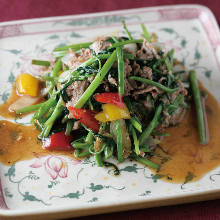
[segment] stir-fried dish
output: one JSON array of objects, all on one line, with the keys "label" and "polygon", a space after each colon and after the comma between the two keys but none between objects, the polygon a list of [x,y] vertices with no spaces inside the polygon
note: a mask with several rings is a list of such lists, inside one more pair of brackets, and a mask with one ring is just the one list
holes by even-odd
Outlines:
[{"label": "stir-fried dish", "polygon": [[53,52],[54,61],[33,60],[31,65],[39,65],[43,66],[41,75],[37,77],[27,73],[20,74],[16,81],[17,92],[22,96],[10,106],[9,110],[21,114],[34,112],[31,122],[40,132],[38,137],[42,142],[42,148],[50,150],[69,150],[74,149],[74,155],[78,158],[83,158],[94,155],[98,167],[114,165],[108,162],[108,159],[114,157],[120,163],[129,158],[137,161],[157,170],[161,167],[152,157],[161,157],[156,153],[156,149],[160,148],[164,138],[170,134],[165,132],[167,127],[172,127],[181,122],[194,99],[197,116],[199,138],[197,143],[207,144],[209,140],[209,135],[204,102],[206,94],[200,92],[194,70],[187,71],[174,57],[174,49],[167,51],[163,45],[155,41],[152,35],[147,32],[146,27],[142,24],[143,37],[139,39],[133,39],[124,22],[123,24],[127,36],[118,37],[114,36],[99,37],[92,42],[88,42],[55,48]]}]

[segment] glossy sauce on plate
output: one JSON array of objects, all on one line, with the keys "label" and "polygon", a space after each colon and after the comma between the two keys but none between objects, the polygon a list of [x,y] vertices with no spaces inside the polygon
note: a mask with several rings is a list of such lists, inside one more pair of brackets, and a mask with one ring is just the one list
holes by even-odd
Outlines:
[{"label": "glossy sauce on plate", "polygon": [[[42,148],[42,142],[37,138],[40,133],[33,125],[27,126],[21,124],[17,124],[10,122],[6,120],[2,120],[0,123],[0,160],[4,165],[10,165],[18,161],[23,160],[31,159],[37,157],[45,156],[51,154],[66,155],[74,158],[73,151],[49,151]],[[16,84],[14,84],[9,99],[5,103],[0,105],[0,115],[5,118],[8,118],[12,119],[16,117],[15,112],[10,112],[8,109],[10,105],[16,101],[20,97],[17,93],[16,88]],[[20,115],[17,117],[21,117]]]},{"label": "glossy sauce on plate", "polygon": [[16,83],[14,83],[12,89],[10,96],[7,101],[3,104],[0,105],[0,115],[5,118],[15,118],[16,116],[15,112],[13,112],[9,111],[9,109],[10,105],[14,103],[15,101],[19,99],[19,96],[17,94],[16,87]]},{"label": "glossy sauce on plate", "polygon": [[[210,94],[206,91],[208,93],[208,97],[206,101],[207,117],[209,126],[210,140],[208,145],[199,145],[199,136],[198,136],[196,115],[193,108],[188,110],[183,120],[176,126],[167,128],[165,132],[171,135],[168,137],[164,137],[161,144],[161,148],[156,148],[156,153],[162,156],[162,158],[166,158],[166,160],[156,157],[152,157],[152,160],[161,164],[161,168],[157,175],[159,175],[165,180],[183,183],[187,176],[191,175],[192,180],[196,180],[200,178],[205,174],[219,165],[220,165],[220,136],[218,131],[220,127],[220,107],[218,101]],[[15,124],[5,120],[0,121],[0,160],[3,164],[10,165],[20,160],[25,160],[37,157],[45,156],[49,154],[54,154],[65,155],[73,158],[73,151],[50,151],[42,149],[41,145],[41,141],[37,139],[39,132],[34,126],[27,126],[16,124]],[[15,116],[14,113],[9,113],[8,108],[13,101],[17,99],[15,86],[8,101],[4,104],[0,105],[0,115],[6,118],[10,118]]]},{"label": "glossy sauce on plate", "polygon": [[203,145],[199,144],[199,136],[197,126],[197,120],[195,110],[194,108],[189,109],[181,122],[176,126],[167,128],[165,132],[171,135],[168,137],[164,137],[161,144],[162,149],[157,147],[156,152],[168,159],[164,164],[159,158],[153,158],[154,162],[162,163],[159,173],[162,176],[164,176],[163,180],[171,178],[173,182],[178,182],[182,183],[186,181],[186,177],[194,179],[192,180],[197,180],[205,174],[219,165],[220,165],[220,137],[219,133],[220,125],[220,106],[218,101],[208,92],[204,89],[208,96],[206,103],[206,109],[209,131],[210,139],[208,145]]}]

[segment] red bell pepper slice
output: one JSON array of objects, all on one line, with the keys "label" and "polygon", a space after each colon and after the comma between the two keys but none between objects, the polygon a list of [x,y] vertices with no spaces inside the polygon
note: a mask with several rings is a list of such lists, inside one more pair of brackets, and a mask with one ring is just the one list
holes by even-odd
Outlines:
[{"label": "red bell pepper slice", "polygon": [[95,118],[94,116],[96,113],[90,110],[86,109],[78,109],[71,106],[69,106],[68,109],[71,113],[75,119],[80,119],[79,121],[95,132],[97,132],[99,131],[99,127],[100,127],[99,123]]},{"label": "red bell pepper slice", "polygon": [[116,92],[117,93],[104,93],[96,94],[94,97],[96,101],[103,103],[107,103],[116,105],[120,107],[120,108],[124,108],[123,97],[124,96],[120,95]]},{"label": "red bell pepper slice", "polygon": [[53,134],[48,138],[43,141],[43,146],[41,146],[45,149],[54,150],[68,150],[73,149],[70,142],[72,141],[72,137],[71,136],[67,136],[65,135],[65,131],[61,131]]}]

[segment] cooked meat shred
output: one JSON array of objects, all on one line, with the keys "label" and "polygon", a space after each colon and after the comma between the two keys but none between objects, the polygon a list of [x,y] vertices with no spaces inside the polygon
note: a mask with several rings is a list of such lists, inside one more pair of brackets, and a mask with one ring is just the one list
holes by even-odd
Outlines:
[{"label": "cooked meat shred", "polygon": [[132,94],[137,95],[148,93],[151,93],[152,97],[154,98],[158,97],[156,96],[163,93],[163,91],[154,86],[147,86],[147,88],[139,90],[137,90]]},{"label": "cooked meat shred", "polygon": [[90,49],[86,48],[87,49],[83,48],[82,48],[80,52],[81,53],[77,53],[75,52],[71,49],[70,48],[68,53],[69,55],[69,61],[68,65],[70,69],[74,69],[78,67],[79,65],[87,60],[92,57],[92,51]]},{"label": "cooked meat shred", "polygon": [[144,41],[140,50],[137,51],[137,57],[141,59],[146,60],[150,59],[155,58],[159,59],[160,57],[157,52],[155,48],[154,48],[152,44],[151,44],[145,40]]},{"label": "cooked meat shred", "polygon": [[115,86],[118,86],[117,80],[114,78],[113,78],[109,73],[108,78],[109,83]]},{"label": "cooked meat shred", "polygon": [[66,90],[67,94],[70,98],[70,101],[65,105],[70,106],[74,106],[83,94],[87,88],[89,84],[89,82],[87,79],[83,81],[77,81],[73,82],[70,86],[68,86]]},{"label": "cooked meat shred", "polygon": [[131,91],[135,89],[136,87],[136,82],[134,80],[130,80],[129,77],[130,76],[132,75],[132,68],[130,64],[130,61],[127,59],[125,59],[124,64],[124,77],[125,75],[124,79],[125,95],[126,96],[131,94]]},{"label": "cooked meat shred", "polygon": [[180,107],[173,113],[175,114],[170,115],[167,110],[168,109],[163,110],[164,122],[163,127],[168,127],[170,125],[175,125],[179,123],[183,118],[185,116],[186,110],[184,108],[180,108]]},{"label": "cooked meat shred", "polygon": [[171,100],[172,103],[175,99],[176,99],[179,94],[183,94],[181,95],[186,96],[187,95],[187,91],[184,87],[182,82],[179,80],[177,82],[178,86],[178,90],[170,94],[169,95],[169,96]]},{"label": "cooked meat shred", "polygon": [[152,69],[146,66],[145,65],[140,73],[140,76],[144,78],[146,78],[152,80]]},{"label": "cooked meat shred", "polygon": [[107,41],[110,37],[98,37],[93,43],[90,47],[90,49],[91,49],[96,53],[94,54],[98,54],[112,45],[111,43]]},{"label": "cooked meat shred", "polygon": [[101,150],[103,144],[103,140],[101,138],[97,137],[95,142],[94,143],[94,150],[97,152]]}]

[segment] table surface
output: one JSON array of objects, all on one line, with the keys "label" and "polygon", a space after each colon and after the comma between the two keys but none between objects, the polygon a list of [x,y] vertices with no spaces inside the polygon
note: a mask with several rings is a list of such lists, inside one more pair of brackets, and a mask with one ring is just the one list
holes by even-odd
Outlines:
[{"label": "table surface", "polygon": [[[216,17],[219,24],[220,22],[220,4],[219,0],[193,0],[195,1],[189,0],[182,1],[176,0],[146,0],[148,1],[134,0],[94,0],[21,0],[23,1],[15,0],[0,0],[0,22],[22,19],[38,18],[43,17],[68,15],[88,13],[134,8],[178,4],[201,4],[210,8]],[[209,220],[220,219],[220,200],[215,200],[211,201],[208,201],[190,204],[155,208],[131,211],[109,214],[98,215],[79,218],[81,220],[99,220],[103,219],[107,220],[114,219],[118,219],[122,220],[129,219],[129,220],[144,219],[152,220],[159,219],[180,220],[184,219],[201,220]]]}]

